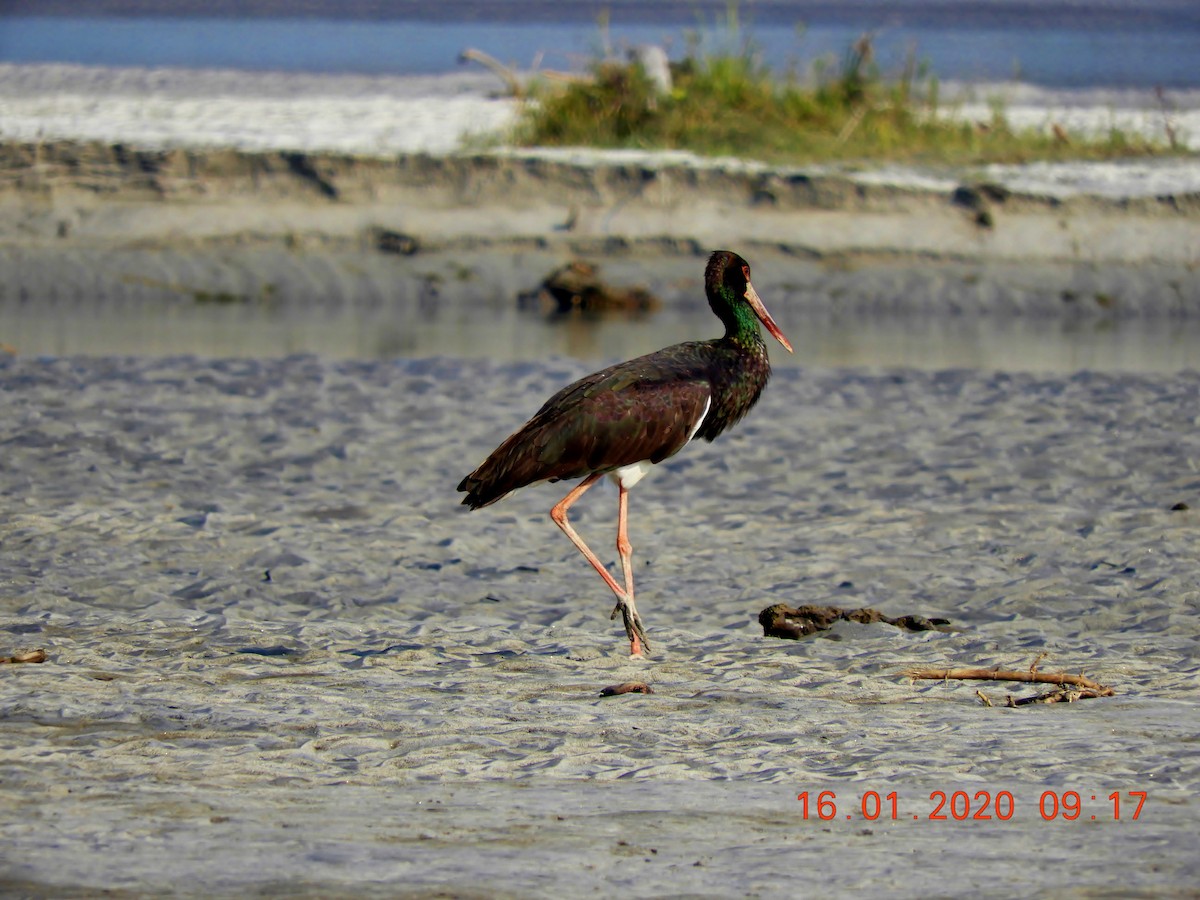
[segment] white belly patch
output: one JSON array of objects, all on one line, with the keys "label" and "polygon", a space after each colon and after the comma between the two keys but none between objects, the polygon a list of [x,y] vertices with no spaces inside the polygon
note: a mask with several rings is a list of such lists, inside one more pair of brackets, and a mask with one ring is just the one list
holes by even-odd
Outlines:
[{"label": "white belly patch", "polygon": [[649,472],[653,465],[649,460],[644,460],[616,469],[609,473],[609,477],[627,490],[633,487]]},{"label": "white belly patch", "polygon": [[[618,468],[609,473],[609,477],[616,483],[628,490],[638,483],[649,472],[654,464],[648,460],[644,460]],[[692,440],[704,422],[711,405],[711,394],[706,400],[704,410],[694,425],[688,437],[688,443]]]}]

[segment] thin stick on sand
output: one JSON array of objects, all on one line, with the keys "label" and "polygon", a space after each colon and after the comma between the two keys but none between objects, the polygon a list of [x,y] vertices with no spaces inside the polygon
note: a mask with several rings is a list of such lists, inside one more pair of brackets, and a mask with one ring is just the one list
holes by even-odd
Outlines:
[{"label": "thin stick on sand", "polygon": [[956,669],[912,669],[901,673],[906,677],[914,679],[945,680],[979,680],[1008,681],[1051,684],[1060,686],[1071,685],[1088,690],[1099,692],[1101,696],[1111,696],[1115,693],[1110,689],[1082,675],[1074,675],[1067,673],[1043,673],[1035,671],[1018,671],[978,668],[960,668]]},{"label": "thin stick on sand", "polygon": [[[1082,675],[1075,675],[1063,672],[1057,673],[1042,673],[1037,671],[1037,666],[1046,654],[1041,654],[1027,671],[1002,670],[997,668],[912,669],[904,671],[902,675],[911,679],[944,680],[979,680],[1020,682],[1056,685],[1059,689],[1048,694],[1016,699],[1009,695],[1006,705],[1012,707],[1036,703],[1073,702],[1079,700],[1115,696],[1115,691]],[[983,699],[980,691],[975,693]],[[991,706],[990,702],[984,700],[986,705]]]}]

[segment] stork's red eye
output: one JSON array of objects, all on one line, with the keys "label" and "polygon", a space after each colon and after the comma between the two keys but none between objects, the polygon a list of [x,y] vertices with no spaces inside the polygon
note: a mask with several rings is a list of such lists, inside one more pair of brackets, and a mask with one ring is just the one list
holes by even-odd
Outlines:
[{"label": "stork's red eye", "polygon": [[748,282],[750,279],[750,269],[748,265],[742,265],[742,271],[745,278]]}]

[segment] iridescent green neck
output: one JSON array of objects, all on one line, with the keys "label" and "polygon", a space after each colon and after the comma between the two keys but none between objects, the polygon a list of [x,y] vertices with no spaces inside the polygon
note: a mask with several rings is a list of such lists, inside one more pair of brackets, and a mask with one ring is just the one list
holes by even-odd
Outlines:
[{"label": "iridescent green neck", "polygon": [[717,289],[716,301],[712,305],[714,310],[726,328],[725,338],[741,346],[747,347],[762,343],[762,339],[758,319],[751,307],[726,286],[722,284]]}]

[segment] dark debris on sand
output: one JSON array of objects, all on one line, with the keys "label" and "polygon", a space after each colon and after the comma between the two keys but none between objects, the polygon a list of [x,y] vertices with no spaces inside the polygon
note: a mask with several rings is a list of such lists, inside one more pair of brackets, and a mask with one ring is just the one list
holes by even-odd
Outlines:
[{"label": "dark debris on sand", "polygon": [[863,624],[883,623],[913,631],[927,631],[931,630],[948,631],[949,621],[941,618],[931,619],[916,615],[907,615],[891,618],[872,608],[847,609],[830,606],[803,605],[799,607],[792,607],[782,603],[773,605],[761,611],[759,615],[759,623],[764,627],[764,635],[788,639],[800,639],[831,628],[838,620],[851,621]]},{"label": "dark debris on sand", "polygon": [[519,303],[524,308],[535,307],[548,314],[590,313],[607,312],[646,313],[656,310],[660,305],[659,299],[643,287],[622,287],[611,285],[601,278],[596,266],[583,260],[574,260],[548,275],[537,288],[520,296]]}]

